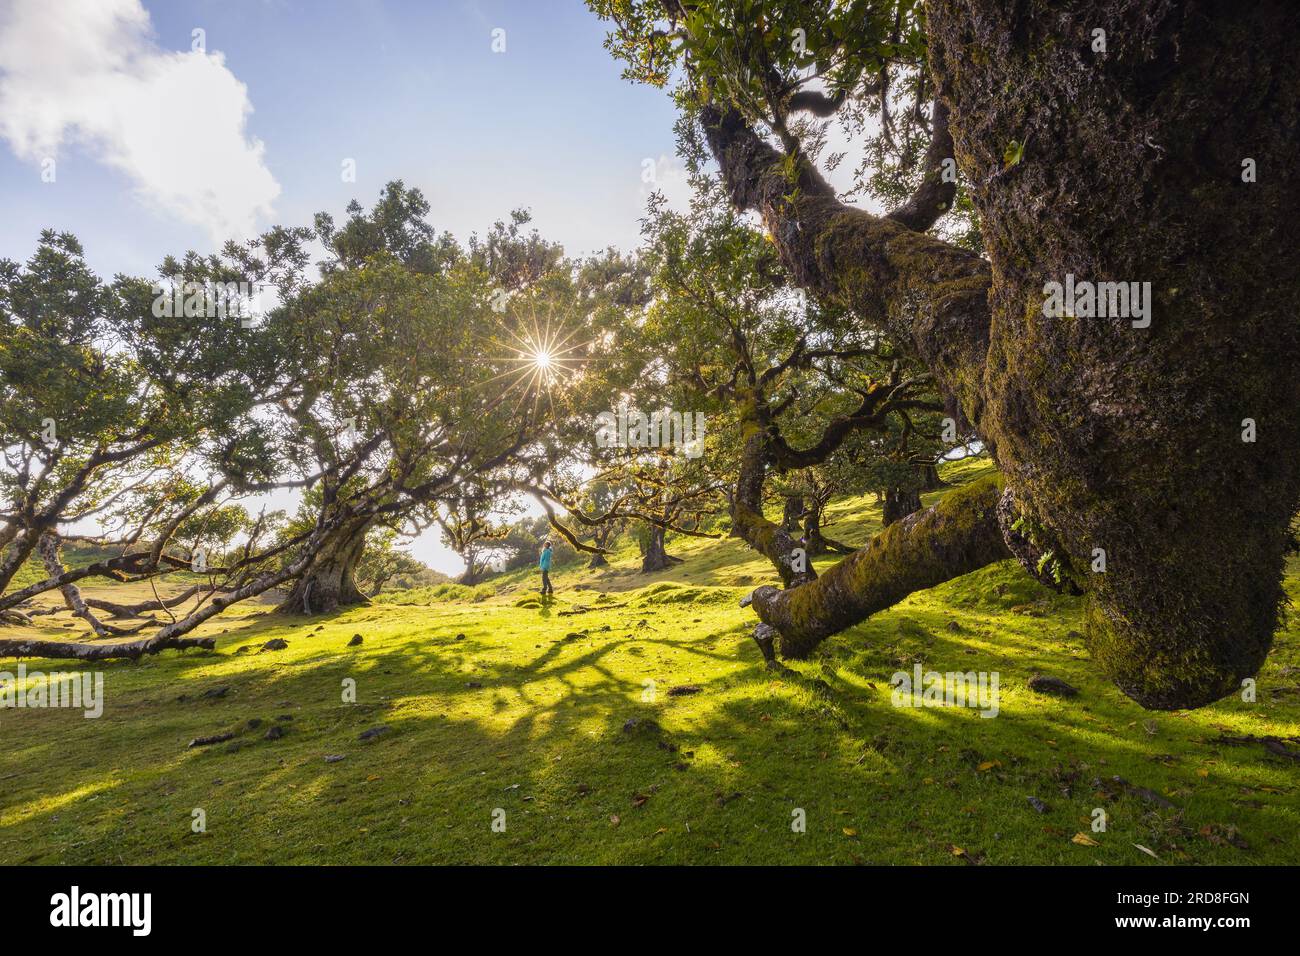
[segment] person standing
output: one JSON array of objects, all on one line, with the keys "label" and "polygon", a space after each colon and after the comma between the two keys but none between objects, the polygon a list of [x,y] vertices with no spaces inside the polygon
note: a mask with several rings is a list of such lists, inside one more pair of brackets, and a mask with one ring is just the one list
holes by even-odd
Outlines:
[{"label": "person standing", "polygon": [[552,560],[552,545],[549,538],[544,541],[544,545],[540,556],[538,565],[541,571],[542,582],[541,595],[553,594],[554,590],[549,579],[549,572],[551,568]]}]

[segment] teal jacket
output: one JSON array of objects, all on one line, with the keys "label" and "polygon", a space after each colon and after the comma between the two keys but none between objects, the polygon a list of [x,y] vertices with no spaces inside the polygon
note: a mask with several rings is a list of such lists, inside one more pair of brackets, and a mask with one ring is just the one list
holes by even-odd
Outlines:
[{"label": "teal jacket", "polygon": [[546,546],[541,553],[539,561],[539,568],[544,571],[550,571],[552,560],[552,549]]}]

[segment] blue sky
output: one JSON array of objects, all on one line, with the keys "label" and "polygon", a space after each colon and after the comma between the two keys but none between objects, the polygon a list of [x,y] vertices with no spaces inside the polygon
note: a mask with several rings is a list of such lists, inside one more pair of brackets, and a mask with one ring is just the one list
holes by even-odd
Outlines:
[{"label": "blue sky", "polygon": [[[231,234],[250,234],[273,223],[308,224],[317,210],[341,216],[349,199],[372,202],[385,182],[398,177],[422,189],[432,205],[431,222],[463,239],[526,206],[543,234],[575,253],[635,245],[648,192],[659,187],[679,201],[688,193],[674,153],[672,103],[664,91],[629,84],[602,45],[604,27],[579,0],[319,0],[0,0],[0,257],[23,260],[31,254],[40,230],[49,227],[76,233],[97,272],[152,275],[165,254],[212,250]],[[459,560],[430,532],[410,548],[416,556],[445,572],[459,570]],[[344,160],[355,161],[356,182],[342,181]],[[504,30],[505,52],[493,52],[494,30]],[[642,180],[647,159],[657,173],[654,185]]]},{"label": "blue sky", "polygon": [[[373,0],[145,0],[146,24],[88,22],[72,0],[36,5],[94,44],[68,53],[71,70],[130,39],[149,38],[136,62],[173,55],[194,57],[192,30],[203,29],[206,54],[244,87],[251,111],[240,130],[221,120],[226,104],[195,102],[187,115],[168,115],[148,85],[132,91],[131,112],[146,115],[170,164],[203,156],[208,141],[261,141],[261,164],[278,186],[278,195],[250,219],[259,228],[274,222],[307,224],[318,209],[340,214],[351,197],[369,203],[388,179],[401,178],[427,193],[434,224],[464,238],[521,205],[532,209],[537,227],[575,252],[635,244],[647,189],[642,180],[643,160],[653,159],[669,191],[675,188],[671,103],[665,92],[627,83],[602,44],[603,26],[578,0],[401,2]],[[0,138],[0,256],[25,259],[44,226],[71,230],[81,238],[93,265],[103,271],[151,272],[166,252],[213,248],[223,225],[181,216],[134,172],[107,158],[116,132],[99,128],[88,132],[73,116],[63,125],[59,145],[16,156],[13,137]],[[42,50],[41,69],[49,69],[48,47],[64,41],[44,34],[11,47]],[[10,31],[29,0],[0,0]],[[42,160],[48,154],[57,161],[55,183],[41,182]],[[343,160],[355,160],[356,183],[341,181]],[[505,30],[505,53],[492,52],[492,30]],[[93,0],[96,5],[139,6],[138,0]],[[196,89],[225,93],[227,84],[209,83]],[[33,74],[28,82],[45,90],[51,81]],[[12,91],[13,101],[32,101],[21,87]],[[238,182],[223,185],[226,197],[239,194]]]}]

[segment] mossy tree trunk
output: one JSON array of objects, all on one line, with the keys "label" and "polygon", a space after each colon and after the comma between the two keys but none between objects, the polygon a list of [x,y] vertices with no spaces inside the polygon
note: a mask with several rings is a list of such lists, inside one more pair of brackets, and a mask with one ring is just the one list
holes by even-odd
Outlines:
[{"label": "mossy tree trunk", "polygon": [[643,552],[642,573],[649,573],[666,569],[675,564],[682,563],[682,559],[667,554],[665,546],[665,528],[659,525],[650,525],[648,531],[648,538]]},{"label": "mossy tree trunk", "polygon": [[812,582],[784,591],[770,586],[759,587],[752,596],[752,605],[767,628],[775,628],[775,651],[785,658],[804,658],[825,638],[895,604],[914,591],[925,589],[1011,556],[1003,540],[996,513],[1003,480],[995,474],[948,493],[938,504],[897,522]]},{"label": "mossy tree trunk", "polygon": [[920,510],[921,502],[919,490],[899,487],[891,487],[886,489],[882,513],[882,527],[887,527],[899,520]]},{"label": "mossy tree trunk", "polygon": [[[606,522],[597,526],[593,535],[593,543],[595,547],[603,549],[607,547],[614,534],[615,529],[612,523]],[[597,552],[592,554],[587,567],[592,569],[610,566],[603,553]]]},{"label": "mossy tree trunk", "polygon": [[[1285,535],[1300,496],[1300,326],[1293,315],[1300,287],[1300,212],[1291,173],[1300,148],[1300,6],[1290,2],[1089,2],[1051,16],[1008,13],[1004,2],[939,0],[929,18],[935,77],[950,104],[959,166],[974,188],[993,271],[989,297],[994,331],[984,371],[981,425],[1026,514],[1064,555],[1091,594],[1088,635],[1091,653],[1122,690],[1150,708],[1196,707],[1232,692],[1260,668],[1276,629]],[[1150,282],[1150,328],[1136,328],[1129,318],[1048,319],[1043,314],[1044,283],[1075,280]],[[1012,140],[1026,142],[1022,162],[1006,169],[1005,149]],[[1243,442],[1244,419],[1258,422],[1255,442]],[[1242,181],[1246,159],[1255,161],[1256,182]],[[1106,52],[1095,52],[1095,29],[1104,29]],[[1105,573],[1093,570],[1104,550]]]},{"label": "mossy tree trunk", "polygon": [[806,554],[801,555],[802,545],[784,525],[773,522],[764,516],[762,505],[770,451],[764,432],[751,413],[742,423],[746,435],[735,490],[732,498],[731,535],[739,538],[768,559],[776,569],[785,587],[791,587],[815,579],[816,573]]},{"label": "mossy tree trunk", "polygon": [[364,551],[366,535],[373,521],[367,518],[358,518],[342,523],[323,538],[320,545],[301,574],[295,580],[289,593],[277,610],[286,613],[311,615],[332,612],[341,607],[369,602],[356,583],[356,570]]},{"label": "mossy tree trunk", "polygon": [[805,510],[804,499],[802,495],[784,495],[783,515],[781,525],[782,529],[791,534],[798,532],[800,524],[799,520],[804,514]]},{"label": "mossy tree trunk", "polygon": [[[1220,698],[1258,671],[1276,628],[1287,527],[1300,501],[1300,332],[1292,313],[1300,284],[1300,223],[1290,169],[1300,149],[1300,6],[1280,0],[1243,4],[1218,0],[1081,1],[1051,12],[994,0],[935,0],[928,11],[932,73],[948,106],[957,162],[980,212],[988,260],[842,203],[811,166],[798,163],[792,184],[776,151],[729,111],[707,106],[702,113],[708,139],[737,205],[758,210],[795,279],[911,344],[994,454],[1039,549],[1050,549],[1089,595],[1088,642],[1094,658],[1124,692],[1151,709],[1198,706]],[[1150,326],[1134,327],[1134,317],[1045,318],[1045,283],[1077,280],[1151,283]],[[799,614],[768,612],[777,628],[797,636],[853,623],[844,612],[815,621],[823,605],[796,592],[779,602]],[[867,610],[884,589],[844,570],[842,587],[866,589],[844,605]],[[890,540],[924,525],[931,508],[885,531]],[[1095,51],[1096,29],[1105,30],[1105,52]],[[1247,418],[1255,425],[1254,441],[1242,441]]]}]

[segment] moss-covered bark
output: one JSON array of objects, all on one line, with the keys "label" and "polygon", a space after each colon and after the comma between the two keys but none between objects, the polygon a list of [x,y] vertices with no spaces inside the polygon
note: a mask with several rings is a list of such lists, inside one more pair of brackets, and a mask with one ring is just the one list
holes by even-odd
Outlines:
[{"label": "moss-covered bark", "polygon": [[782,657],[801,658],[811,652],[823,639],[889,607],[915,591],[925,589],[1011,556],[1003,541],[996,512],[1003,489],[1002,476],[992,475],[949,493],[935,505],[892,524],[873,539],[871,543],[835,565],[816,580],[788,590],[765,586],[754,591],[752,605],[764,623],[776,629],[776,650]]},{"label": "moss-covered bark", "polygon": [[666,552],[665,539],[666,532],[664,527],[659,525],[650,525],[648,531],[648,539],[644,547],[641,571],[645,574],[667,569],[675,564],[681,563],[682,559],[674,557]]},{"label": "moss-covered bark", "polygon": [[732,497],[731,520],[731,535],[741,539],[769,560],[777,571],[785,587],[793,587],[816,578],[816,573],[806,555],[799,556],[800,543],[786,526],[766,519],[762,511],[763,493],[771,451],[766,432],[760,424],[754,402],[743,405],[742,424],[744,439],[735,491]]},{"label": "moss-covered bark", "polygon": [[366,534],[371,524],[370,519],[357,519],[343,523],[325,537],[285,599],[277,610],[284,613],[315,614],[331,612],[343,606],[365,603],[369,601],[356,584],[356,570],[364,550]]},{"label": "moss-covered bark", "polygon": [[[1300,498],[1300,329],[1293,314],[1300,278],[1300,213],[1290,172],[1300,148],[1300,7],[1290,2],[1104,2],[1010,5],[992,0],[938,0],[930,14],[933,72],[950,105],[959,166],[974,190],[992,266],[992,330],[979,429],[996,445],[998,461],[1015,488],[1019,507],[1088,578],[1091,654],[1123,690],[1148,707],[1196,706],[1227,694],[1260,668],[1275,630],[1286,528]],[[1151,282],[1151,327],[1136,329],[1128,318],[1044,318],[1043,285],[1069,274],[1079,280]],[[1004,153],[1011,142],[1024,143],[1022,160],[1008,169]],[[1257,181],[1243,182],[1243,159],[1255,160]],[[1243,419],[1257,422],[1256,441],[1243,441]],[[1105,550],[1105,572],[1093,572],[1097,549]],[[1105,53],[1094,50],[1096,29],[1105,30]]]},{"label": "moss-covered bark", "polygon": [[[1124,692],[1152,709],[1199,706],[1231,692],[1258,670],[1270,646],[1281,598],[1280,577],[1288,524],[1300,500],[1300,328],[1292,315],[1300,276],[1300,210],[1289,173],[1300,146],[1300,6],[1281,0],[1244,4],[1222,0],[1099,0],[1067,3],[937,0],[928,9],[932,71],[949,110],[957,163],[973,190],[987,245],[988,261],[840,203],[812,168],[783,159],[726,109],[705,108],[702,121],[736,203],[759,211],[796,280],[853,308],[863,319],[909,341],[991,448],[1015,493],[1017,510],[1037,536],[1032,546],[1082,573],[1089,595],[1089,642],[1094,658]],[[1065,281],[1068,273],[1082,281],[1151,283],[1151,326],[1136,329],[1131,318],[1045,318],[1044,283]],[[799,615],[775,615],[800,633],[831,625],[800,620],[823,606],[793,593],[781,601]],[[1255,182],[1242,181],[1247,158],[1256,166]],[[1255,424],[1254,441],[1242,441],[1247,418]],[[1104,29],[1105,53],[1093,48]]]}]

